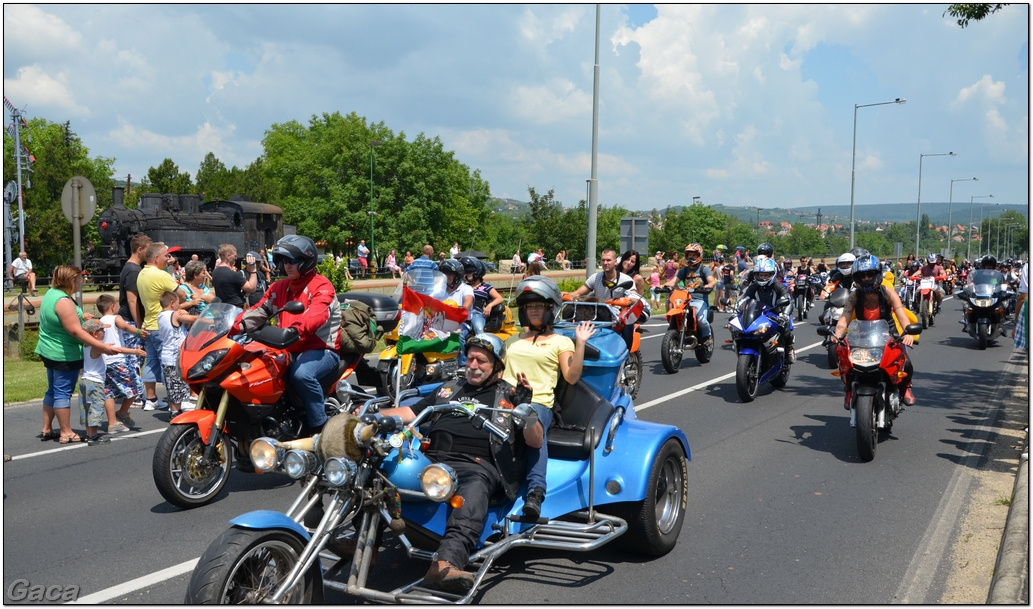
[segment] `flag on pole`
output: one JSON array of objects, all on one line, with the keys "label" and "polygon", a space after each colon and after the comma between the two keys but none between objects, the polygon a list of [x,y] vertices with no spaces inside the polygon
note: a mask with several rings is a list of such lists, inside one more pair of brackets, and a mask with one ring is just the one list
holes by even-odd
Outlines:
[{"label": "flag on pole", "polygon": [[459,340],[458,331],[461,324],[467,320],[468,314],[465,308],[438,300],[428,295],[422,294],[403,285],[401,308],[402,316],[399,327],[399,339],[396,346],[399,354],[405,354],[421,352],[446,352],[459,350]]}]

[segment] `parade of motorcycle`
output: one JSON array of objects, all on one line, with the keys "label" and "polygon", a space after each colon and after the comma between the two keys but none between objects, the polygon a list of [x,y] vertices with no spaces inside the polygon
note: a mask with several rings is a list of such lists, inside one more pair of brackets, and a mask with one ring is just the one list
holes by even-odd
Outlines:
[{"label": "parade of motorcycle", "polygon": [[[222,531],[194,548],[200,556],[177,571],[181,599],[190,604],[259,604],[343,602],[416,603],[501,602],[494,594],[518,557],[534,551],[571,560],[655,561],[699,541],[699,448],[711,445],[699,430],[647,419],[640,409],[668,401],[686,406],[708,397],[674,399],[687,390],[651,389],[665,378],[721,372],[732,388],[723,399],[761,413],[779,406],[798,378],[833,373],[814,401],[833,416],[841,385],[847,427],[822,426],[822,441],[848,463],[889,462],[913,434],[897,419],[934,397],[912,387],[931,371],[914,365],[919,342],[983,350],[1003,346],[1020,285],[1012,264],[987,255],[949,278],[935,253],[922,266],[899,269],[858,247],[838,257],[831,272],[777,264],[770,244],[762,244],[735,292],[710,306],[715,277],[703,263],[700,244],[686,245],[686,266],[656,293],[662,296],[663,318],[615,267],[612,249],[578,290],[563,294],[547,275],[524,276],[504,297],[492,287],[474,293],[487,274],[483,261],[468,257],[409,265],[389,295],[354,290],[317,299],[316,245],[307,237],[289,234],[269,250],[279,279],[251,308],[214,301],[190,324],[178,355],[181,373],[197,404],[169,418],[149,459],[159,510],[200,515],[245,494],[248,508],[230,517]],[[964,342],[929,343],[935,319],[953,299],[959,305]],[[329,364],[305,373],[298,364],[312,353],[330,353]],[[951,296],[942,283],[965,277]],[[694,351],[696,362],[682,362],[685,350]],[[531,361],[516,354],[530,347]],[[802,354],[818,348],[817,361]],[[820,307],[812,323],[806,311]]]}]

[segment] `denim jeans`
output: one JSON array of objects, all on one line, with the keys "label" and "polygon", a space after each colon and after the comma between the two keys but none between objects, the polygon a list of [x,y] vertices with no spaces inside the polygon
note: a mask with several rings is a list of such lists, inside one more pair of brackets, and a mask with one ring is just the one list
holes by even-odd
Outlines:
[{"label": "denim jeans", "polygon": [[693,298],[690,303],[695,312],[700,338],[704,341],[712,335],[712,330],[708,320],[708,315],[709,305],[707,299],[697,299]]},{"label": "denim jeans", "polygon": [[548,431],[553,419],[553,410],[540,404],[532,403],[530,405],[538,415],[538,420],[542,424],[545,434],[542,446],[537,449],[527,447],[528,485],[528,492],[539,486],[546,491],[546,476],[548,460]]},{"label": "denim jeans", "polygon": [[142,378],[145,383],[152,382],[164,383],[163,371],[160,360],[160,355],[162,347],[162,343],[159,331],[156,330],[151,332],[147,338],[143,338],[143,347],[146,353],[146,357],[142,372]]},{"label": "denim jeans", "polygon": [[81,370],[57,370],[46,367],[48,386],[43,399],[43,404],[50,406],[56,409],[69,408],[71,404],[70,399],[75,390]]},{"label": "denim jeans", "polygon": [[315,428],[323,425],[327,419],[325,412],[325,397],[318,379],[335,368],[339,362],[339,356],[333,350],[321,350],[317,349],[293,354],[288,374],[288,378],[292,390],[301,400],[305,407],[307,426]]}]

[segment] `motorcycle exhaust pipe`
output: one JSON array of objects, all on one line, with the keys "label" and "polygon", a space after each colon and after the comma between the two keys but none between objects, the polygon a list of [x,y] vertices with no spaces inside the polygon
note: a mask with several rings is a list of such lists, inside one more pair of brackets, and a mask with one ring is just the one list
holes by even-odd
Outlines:
[{"label": "motorcycle exhaust pipe", "polygon": [[683,349],[693,349],[698,345],[698,340],[696,336],[693,335],[686,337],[683,345]]}]

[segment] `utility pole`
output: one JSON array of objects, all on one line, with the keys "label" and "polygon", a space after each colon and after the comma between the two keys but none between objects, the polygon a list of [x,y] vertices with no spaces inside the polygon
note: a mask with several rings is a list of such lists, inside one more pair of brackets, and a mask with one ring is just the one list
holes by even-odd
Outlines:
[{"label": "utility pole", "polygon": [[[14,151],[16,163],[17,181],[17,194],[19,215],[18,219],[19,229],[19,251],[25,251],[24,216],[24,192],[22,179],[23,169],[29,173],[32,172],[31,165],[35,160],[22,143],[21,134],[22,127],[27,127],[27,123],[22,116],[21,112],[4,95],[4,105],[12,116],[12,123],[7,126],[7,132],[14,140]],[[13,258],[8,260],[8,264],[13,263]],[[23,158],[26,162],[23,167]]]},{"label": "utility pole", "polygon": [[819,208],[816,215],[816,227],[820,233],[821,219],[824,216],[821,212],[820,208]]}]

